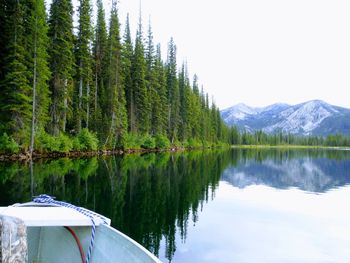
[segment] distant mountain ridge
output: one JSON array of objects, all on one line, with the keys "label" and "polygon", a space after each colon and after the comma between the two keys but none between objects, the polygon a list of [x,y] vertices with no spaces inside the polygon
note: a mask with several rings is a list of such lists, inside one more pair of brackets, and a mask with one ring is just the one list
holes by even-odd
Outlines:
[{"label": "distant mountain ridge", "polygon": [[282,103],[273,104],[266,107],[251,107],[241,103],[221,111],[221,115],[224,121],[230,126],[236,126],[241,130],[245,130],[251,132],[258,130],[262,130],[267,133],[273,133],[280,132],[302,135],[326,135],[339,133],[346,135],[350,135],[350,109],[332,105],[320,100],[314,100],[294,105],[290,105]]}]

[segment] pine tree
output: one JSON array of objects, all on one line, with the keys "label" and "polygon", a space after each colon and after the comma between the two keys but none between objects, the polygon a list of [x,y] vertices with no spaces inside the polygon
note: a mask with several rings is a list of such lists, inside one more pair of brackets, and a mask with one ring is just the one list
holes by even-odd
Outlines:
[{"label": "pine tree", "polygon": [[[0,17],[2,18],[2,22],[0,24],[0,33],[1,31],[0,38],[0,57],[3,58],[6,56],[6,44],[8,40],[8,36],[6,28],[6,19],[8,19],[6,12],[7,7],[6,2],[6,0],[0,0]],[[5,61],[4,59],[0,59],[0,80],[3,80],[5,72],[4,71]],[[0,91],[1,93],[1,89]]]},{"label": "pine tree", "polygon": [[106,129],[102,119],[102,108],[105,104],[105,98],[106,94],[105,89],[107,65],[107,55],[108,49],[106,24],[105,19],[105,14],[102,2],[102,0],[97,0],[97,20],[95,32],[95,37],[93,46],[94,62],[93,60],[94,66],[94,85],[91,94],[91,98],[92,106],[91,110],[92,114],[92,123],[91,128],[99,135]]},{"label": "pine tree", "polygon": [[207,111],[205,99],[205,93],[204,95],[203,85],[199,96],[200,106],[200,121],[199,138],[204,142],[207,138],[207,115],[208,117]]},{"label": "pine tree", "polygon": [[186,111],[187,113],[185,98],[185,71],[185,64],[183,63],[179,73],[178,79],[179,91],[179,139],[182,141],[186,140],[186,133],[185,135],[187,122],[186,117]]},{"label": "pine tree", "polygon": [[209,137],[209,141],[214,142],[216,142],[218,138],[218,125],[217,112],[216,106],[214,102],[212,102],[212,105],[210,111],[210,120]]},{"label": "pine tree", "polygon": [[155,58],[154,55],[155,49],[154,51],[153,34],[150,20],[149,22],[148,33],[147,37],[145,53],[146,67],[147,65],[146,77],[150,83],[152,80],[150,79],[154,76],[152,76],[152,72],[154,68],[154,62]]},{"label": "pine tree", "polygon": [[190,98],[191,100],[191,93],[190,82],[188,76],[188,71],[187,66],[184,62],[179,73],[179,94],[180,106],[179,113],[180,117],[179,126],[179,136],[180,140],[185,141],[187,140],[190,135],[191,137],[191,127],[192,123],[189,121],[191,120],[190,115],[192,114],[191,103]]},{"label": "pine tree", "polygon": [[143,134],[148,134],[150,127],[150,106],[149,95],[147,91],[145,76],[146,72],[146,64],[144,54],[144,48],[142,32],[141,14],[140,17],[139,24],[136,36],[135,47],[133,59],[132,63],[132,67],[133,85],[135,104],[136,126],[136,130]]},{"label": "pine tree", "polygon": [[32,88],[32,119],[31,128],[30,151],[31,153],[34,148],[36,129],[44,129],[45,126],[48,120],[48,109],[50,101],[48,82],[50,75],[48,64],[48,56],[47,52],[48,44],[48,39],[47,35],[48,27],[46,20],[45,4],[43,0],[32,0],[27,2],[28,4],[28,39],[28,50],[30,51],[28,59],[30,63],[29,68],[32,73],[30,80]]},{"label": "pine tree", "polygon": [[223,121],[222,121],[220,112],[219,108],[216,107],[216,113],[215,111],[216,117],[216,125],[215,123],[216,131],[216,137],[218,141],[224,141],[224,132]]},{"label": "pine tree", "polygon": [[198,79],[197,75],[194,75],[193,80],[192,88],[193,92],[191,93],[190,100],[190,108],[189,110],[190,114],[190,118],[189,122],[191,123],[191,128],[190,135],[194,138],[199,138],[200,136],[200,125],[201,107],[199,90],[198,85]]},{"label": "pine tree", "polygon": [[[204,140],[206,141],[210,141],[210,137],[211,121],[210,111],[209,102],[209,96],[207,92],[204,96],[204,116],[204,136]],[[202,89],[203,91],[203,88]]]},{"label": "pine tree", "polygon": [[127,16],[125,30],[123,38],[122,53],[122,58],[123,80],[123,84],[125,89],[126,99],[128,122],[129,131],[133,133],[136,132],[136,127],[135,104],[135,93],[133,87],[132,67],[133,55],[133,45],[132,43],[129,22],[129,13]]},{"label": "pine tree", "polygon": [[50,82],[50,86],[52,97],[52,102],[50,110],[51,120],[49,127],[50,132],[55,135],[58,135],[61,131],[65,132],[70,109],[71,109],[71,103],[73,83],[73,68],[74,64],[73,45],[72,5],[70,0],[54,0],[51,5],[49,21],[49,28],[48,35],[50,40],[50,44],[48,52],[50,57],[49,62],[50,69],[52,73]]},{"label": "pine tree", "polygon": [[153,118],[152,122],[154,127],[155,134],[159,134],[166,135],[167,131],[169,106],[167,96],[166,72],[166,67],[162,61],[161,54],[161,48],[159,43],[156,48],[156,52],[154,69],[156,82],[155,90],[158,96],[159,101],[159,105],[155,105],[153,109],[154,113],[152,114]]},{"label": "pine tree", "polygon": [[12,135],[16,140],[20,144],[25,148],[29,146],[29,141],[30,127],[32,112],[32,88],[29,79],[29,72],[27,60],[28,56],[28,52],[26,42],[26,22],[28,19],[27,4],[20,1],[10,1],[2,1],[1,6],[1,12],[4,16],[2,18],[1,26],[3,30],[1,38],[3,46],[1,52],[3,52],[1,73],[2,75],[0,91],[0,113],[1,131]]},{"label": "pine tree", "polygon": [[179,112],[179,90],[177,76],[176,52],[176,47],[172,37],[168,45],[167,71],[167,93],[169,109],[168,112],[168,136],[173,143],[177,138],[178,134]]},{"label": "pine tree", "polygon": [[200,93],[199,95],[198,79],[198,76],[195,74],[193,78],[193,82],[192,87],[194,94],[199,97]]},{"label": "pine tree", "polygon": [[108,133],[105,141],[105,145],[114,148],[120,143],[127,129],[127,118],[126,107],[125,94],[121,79],[121,48],[119,28],[119,22],[116,3],[115,0],[112,5],[110,20],[109,35],[108,46],[109,44],[108,61],[108,76],[107,93],[109,97],[107,104],[107,115],[105,115],[105,119],[109,125]]},{"label": "pine tree", "polygon": [[76,47],[76,72],[77,74],[76,79],[78,80],[77,91],[75,94],[77,96],[76,103],[76,109],[75,113],[76,121],[76,129],[79,133],[82,127],[82,122],[85,121],[85,125],[88,129],[89,124],[90,112],[90,87],[92,75],[91,68],[92,70],[91,63],[92,65],[90,47],[92,39],[91,12],[90,0],[80,0],[80,5],[78,10],[79,14],[79,26],[78,37]]},{"label": "pine tree", "polygon": [[151,26],[151,22],[149,21],[148,33],[146,43],[145,57],[146,63],[146,72],[145,76],[148,95],[150,100],[150,132],[152,135],[161,134],[161,119],[160,115],[161,105],[161,100],[159,90],[159,85],[157,77],[157,74],[155,66],[156,61],[154,44],[153,41],[153,34]]}]

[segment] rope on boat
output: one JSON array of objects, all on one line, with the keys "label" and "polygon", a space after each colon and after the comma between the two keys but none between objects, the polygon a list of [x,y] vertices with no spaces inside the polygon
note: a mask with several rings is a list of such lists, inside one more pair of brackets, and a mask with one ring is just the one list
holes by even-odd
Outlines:
[{"label": "rope on boat", "polygon": [[89,263],[91,257],[92,251],[94,244],[95,234],[96,230],[96,226],[95,219],[97,218],[101,219],[104,224],[107,224],[106,218],[94,212],[89,210],[82,207],[78,207],[66,202],[54,200],[51,196],[45,194],[41,194],[33,199],[33,202],[47,204],[53,204],[64,207],[70,208],[77,211],[82,214],[90,218],[92,223],[92,227],[91,238],[89,246],[88,252],[85,258],[85,263]]},{"label": "rope on boat", "polygon": [[75,240],[79,250],[82,262],[83,263],[85,262],[85,258],[83,257],[85,257],[83,249],[80,241],[78,237],[72,228],[68,226],[64,226],[65,229],[67,229]]}]

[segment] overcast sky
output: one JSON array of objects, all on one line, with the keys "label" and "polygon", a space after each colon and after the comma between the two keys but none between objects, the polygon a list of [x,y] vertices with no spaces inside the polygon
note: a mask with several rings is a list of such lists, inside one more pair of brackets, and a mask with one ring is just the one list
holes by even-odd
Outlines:
[{"label": "overcast sky", "polygon": [[[335,105],[350,107],[350,41],[350,1],[345,0],[190,0],[142,0],[143,25],[146,32],[149,15],[151,19],[155,41],[161,43],[164,55],[169,38],[173,36],[178,49],[178,64],[187,59],[191,76],[196,72],[206,91],[215,98],[217,105],[222,109],[241,102],[253,106],[264,106],[277,102],[293,104],[315,99],[320,99]],[[139,12],[139,0],[119,0],[119,15],[122,26],[124,26],[126,14],[130,14],[132,30],[134,35]],[[104,0],[106,10],[109,12],[111,0]]]}]

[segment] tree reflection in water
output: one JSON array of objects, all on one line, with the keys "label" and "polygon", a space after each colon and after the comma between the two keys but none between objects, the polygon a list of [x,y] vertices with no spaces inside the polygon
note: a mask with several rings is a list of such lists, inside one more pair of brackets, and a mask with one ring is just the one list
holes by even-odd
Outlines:
[{"label": "tree reflection in water", "polygon": [[[341,173],[345,176],[335,182],[337,186],[348,183],[350,179],[345,170],[350,168],[349,153],[344,151],[298,150],[268,150],[234,149],[232,150],[194,151],[183,153],[153,153],[141,155],[136,154],[121,156],[97,157],[85,159],[75,159],[41,160],[32,164],[12,163],[0,163],[0,205],[7,205],[17,202],[25,202],[32,199],[32,195],[46,193],[68,202],[91,209],[110,218],[113,226],[136,240],[156,255],[159,254],[162,238],[166,241],[165,256],[170,262],[176,250],[176,246],[175,233],[179,232],[183,242],[185,243],[188,223],[196,223],[199,211],[207,201],[214,197],[215,191],[221,178],[235,185],[241,183],[235,176],[239,172],[245,171],[247,183],[260,183],[282,188],[287,187],[290,181],[284,180],[283,173],[276,173],[271,176],[262,172],[272,173],[265,167],[271,162],[276,166],[281,167],[291,160],[315,160],[323,170],[337,162]],[[332,188],[333,184],[328,181],[327,187]],[[298,186],[294,179],[293,186]]]}]

